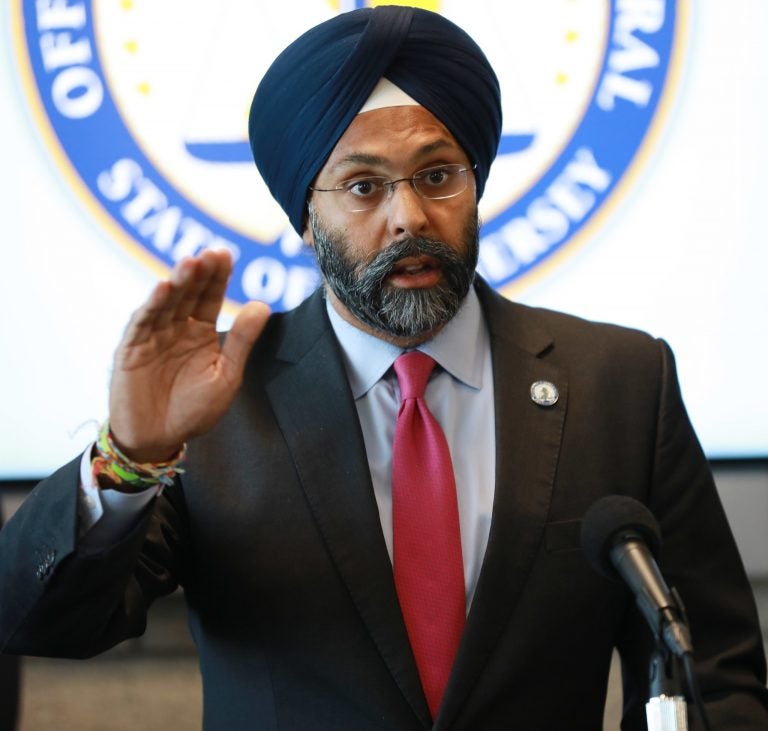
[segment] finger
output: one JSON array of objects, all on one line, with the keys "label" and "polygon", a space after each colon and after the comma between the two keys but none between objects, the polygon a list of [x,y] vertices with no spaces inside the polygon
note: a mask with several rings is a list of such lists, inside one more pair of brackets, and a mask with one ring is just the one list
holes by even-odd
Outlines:
[{"label": "finger", "polygon": [[169,307],[175,308],[171,302],[173,295],[172,288],[168,280],[157,284],[151,293],[146,303],[136,310],[131,317],[123,335],[121,345],[126,346],[136,345],[145,342],[159,326],[159,322],[163,319]]},{"label": "finger", "polygon": [[191,296],[190,292],[195,290],[199,286],[197,282],[199,275],[200,264],[198,260],[191,257],[185,257],[173,269],[167,283],[169,288],[168,297],[162,310],[158,312],[156,324],[158,330],[168,326],[174,321],[186,319],[186,314],[181,314],[185,308],[185,301]]},{"label": "finger", "polygon": [[239,380],[242,376],[246,360],[254,344],[264,329],[270,314],[270,309],[265,303],[253,301],[243,306],[225,339],[222,349],[222,356],[227,364],[231,376]]},{"label": "finger", "polygon": [[194,309],[201,292],[205,287],[210,275],[212,267],[211,262],[205,257],[185,257],[174,268],[169,279],[173,291],[172,300],[173,306],[166,312],[163,324],[168,324],[172,321],[184,321]]},{"label": "finger", "polygon": [[190,317],[206,322],[215,323],[222,306],[232,266],[232,259],[228,251],[214,251],[208,250],[192,261],[192,268],[184,281],[179,282],[182,296],[174,316],[175,320],[182,321]]},{"label": "finger", "polygon": [[231,256],[227,253],[209,251],[196,258],[188,257],[179,262],[173,270],[169,279],[156,285],[146,303],[134,313],[126,328],[121,345],[126,346],[136,345],[145,342],[155,333],[166,327],[174,321],[183,321],[196,309],[212,278],[221,279],[222,275],[216,273],[223,269],[228,273],[231,269]]},{"label": "finger", "polygon": [[211,259],[212,265],[212,270],[204,288],[200,291],[194,308],[189,315],[201,321],[215,323],[218,317],[222,307],[233,266],[230,254],[226,250],[216,252],[209,252],[216,257]]}]

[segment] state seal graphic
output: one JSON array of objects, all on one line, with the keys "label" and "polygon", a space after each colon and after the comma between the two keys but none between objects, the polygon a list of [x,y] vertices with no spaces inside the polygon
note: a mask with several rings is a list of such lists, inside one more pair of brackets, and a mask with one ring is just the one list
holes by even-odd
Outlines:
[{"label": "state seal graphic", "polygon": [[[236,261],[227,297],[235,304],[257,298],[280,310],[297,305],[320,281],[314,261],[259,178],[247,142],[247,111],[255,88],[271,60],[303,30],[340,12],[376,3],[312,0],[216,3],[211,0],[11,0],[17,65],[31,110],[55,164],[108,235],[105,245],[120,244],[162,275],[181,258],[209,247],[228,248]],[[468,31],[485,51],[501,79],[505,133],[479,210],[483,222],[479,271],[494,287],[507,291],[579,241],[626,185],[654,136],[674,78],[684,34],[687,0],[546,0],[538,2],[437,0],[406,3],[442,13]]]}]

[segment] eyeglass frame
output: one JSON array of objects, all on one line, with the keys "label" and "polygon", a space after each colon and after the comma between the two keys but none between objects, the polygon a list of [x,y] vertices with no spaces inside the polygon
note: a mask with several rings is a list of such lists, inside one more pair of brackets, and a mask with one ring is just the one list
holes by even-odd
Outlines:
[{"label": "eyeglass frame", "polygon": [[374,205],[365,208],[353,209],[344,209],[352,213],[371,211],[376,209],[383,203],[391,198],[395,190],[395,186],[401,182],[410,182],[412,188],[419,197],[428,200],[445,200],[459,196],[466,191],[468,178],[465,174],[465,185],[460,191],[446,195],[432,198],[423,194],[416,185],[417,177],[435,170],[441,170],[447,168],[459,168],[450,174],[474,172],[477,167],[476,163],[468,166],[458,163],[449,163],[451,164],[436,165],[417,171],[413,175],[394,180],[388,180],[383,176],[370,175],[353,178],[343,181],[336,187],[327,189],[322,189],[309,186],[308,190],[315,192],[350,192],[346,184],[373,180],[380,181],[383,188],[387,188],[386,196]]}]

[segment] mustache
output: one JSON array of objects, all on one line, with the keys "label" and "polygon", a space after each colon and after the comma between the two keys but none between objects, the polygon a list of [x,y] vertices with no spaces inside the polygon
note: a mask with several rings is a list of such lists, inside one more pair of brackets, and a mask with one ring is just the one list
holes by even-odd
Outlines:
[{"label": "mustache", "polygon": [[[411,236],[385,244],[384,248],[364,256],[353,245],[343,231],[326,229],[318,219],[316,211],[309,206],[309,221],[313,233],[317,261],[326,285],[356,319],[375,330],[396,337],[412,337],[428,335],[455,315],[473,282],[479,254],[479,222],[475,211],[465,222],[458,241],[453,245],[429,237]],[[441,276],[435,287],[403,289],[389,284],[387,278],[404,258],[429,258],[431,266],[440,269]]]},{"label": "mustache", "polygon": [[399,261],[406,258],[426,255],[431,257],[444,267],[461,262],[461,257],[450,247],[441,241],[420,237],[410,237],[394,242],[379,252],[368,262],[359,267],[358,275],[364,275],[365,279],[372,283],[381,284],[392,271]]}]

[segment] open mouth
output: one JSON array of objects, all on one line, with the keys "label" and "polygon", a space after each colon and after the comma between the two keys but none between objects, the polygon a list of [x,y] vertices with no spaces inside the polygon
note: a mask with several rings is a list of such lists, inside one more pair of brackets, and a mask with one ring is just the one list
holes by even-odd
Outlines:
[{"label": "open mouth", "polygon": [[392,268],[390,274],[393,275],[413,275],[421,273],[425,271],[439,270],[441,267],[440,263],[435,257],[428,255],[421,255],[417,256],[405,257],[395,263]]},{"label": "open mouth", "polygon": [[387,278],[388,282],[394,286],[407,287],[422,287],[433,286],[440,279],[442,270],[439,260],[429,255],[421,255],[405,257],[394,264]]}]

